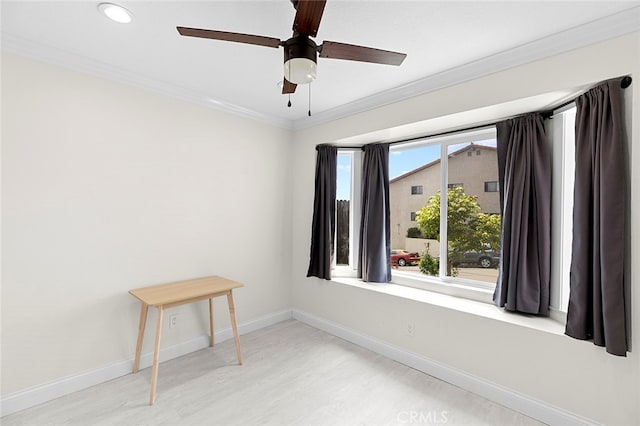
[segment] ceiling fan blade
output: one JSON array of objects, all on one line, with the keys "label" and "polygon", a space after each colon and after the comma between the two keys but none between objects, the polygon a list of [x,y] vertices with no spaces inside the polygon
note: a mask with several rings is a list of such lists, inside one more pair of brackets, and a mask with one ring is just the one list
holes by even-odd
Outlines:
[{"label": "ceiling fan blade", "polygon": [[280,46],[281,41],[276,38],[238,33],[227,32],[203,29],[183,27],[178,26],[177,29],[181,36],[185,36],[235,42],[277,48]]},{"label": "ceiling fan blade", "polygon": [[367,47],[329,41],[324,41],[321,46],[320,57],[357,61],[394,65],[399,66],[406,57],[406,54]]},{"label": "ceiling fan blade", "polygon": [[283,78],[283,81],[282,94],[290,94],[295,92],[297,85],[288,81],[286,78]]},{"label": "ceiling fan blade", "polygon": [[294,4],[297,10],[293,26],[293,31],[301,34],[305,34],[314,37],[316,36],[320,23],[326,2],[326,0],[300,0],[295,3]]}]

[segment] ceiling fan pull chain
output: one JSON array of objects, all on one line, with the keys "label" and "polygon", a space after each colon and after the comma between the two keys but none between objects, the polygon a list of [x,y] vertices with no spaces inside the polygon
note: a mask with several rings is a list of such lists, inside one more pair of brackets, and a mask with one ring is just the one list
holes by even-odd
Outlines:
[{"label": "ceiling fan pull chain", "polygon": [[311,83],[308,84],[309,90],[308,108],[308,115],[310,118],[311,114],[310,108],[311,102]]},{"label": "ceiling fan pull chain", "polygon": [[[291,105],[291,101],[290,99],[291,95],[292,94],[288,93],[288,102],[287,106],[290,108],[292,104]],[[289,67],[288,74],[289,74],[288,76],[288,80],[286,81],[292,81],[290,80],[291,76],[290,78],[291,71]]]}]

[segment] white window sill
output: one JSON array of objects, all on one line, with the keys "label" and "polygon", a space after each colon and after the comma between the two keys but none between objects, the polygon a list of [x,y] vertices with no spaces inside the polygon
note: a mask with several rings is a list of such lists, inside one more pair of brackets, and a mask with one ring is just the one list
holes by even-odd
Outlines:
[{"label": "white window sill", "polygon": [[331,281],[364,289],[424,303],[471,314],[541,331],[564,336],[564,325],[561,321],[547,317],[541,317],[530,315],[511,313],[499,308],[493,304],[440,293],[391,283],[370,283],[364,282],[360,279],[351,277],[332,277]]}]

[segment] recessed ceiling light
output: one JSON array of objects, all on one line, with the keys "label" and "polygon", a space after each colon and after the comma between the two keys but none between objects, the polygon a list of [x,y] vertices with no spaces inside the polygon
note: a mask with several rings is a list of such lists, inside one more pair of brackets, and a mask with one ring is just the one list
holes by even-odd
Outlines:
[{"label": "recessed ceiling light", "polygon": [[130,23],[132,19],[132,15],[130,11],[121,6],[115,4],[109,3],[100,3],[98,6],[98,10],[114,21],[121,23]]}]

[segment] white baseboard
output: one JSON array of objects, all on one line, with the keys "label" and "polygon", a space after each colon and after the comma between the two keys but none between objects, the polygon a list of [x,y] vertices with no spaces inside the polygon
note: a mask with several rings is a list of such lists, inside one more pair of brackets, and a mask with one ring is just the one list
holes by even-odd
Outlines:
[{"label": "white baseboard", "polygon": [[[130,358],[96,369],[69,376],[3,397],[0,401],[0,416],[5,416],[43,403],[53,399],[132,373],[134,359]],[[165,361],[203,349],[209,346],[209,335],[204,335],[185,342],[161,349],[160,354],[160,360]],[[292,318],[292,311],[288,309],[270,314],[260,318],[239,324],[238,328],[240,334],[246,334]],[[232,328],[215,331],[215,342],[221,342],[233,338]],[[140,368],[145,368],[152,365],[152,352],[142,354],[140,362]]]},{"label": "white baseboard", "polygon": [[341,325],[299,310],[293,309],[293,318],[312,326],[413,368],[514,410],[547,424],[552,425],[574,426],[599,425],[595,422],[544,402],[530,397],[515,391],[425,357],[415,354],[372,337],[364,335]]},{"label": "white baseboard", "polygon": [[[239,334],[246,334],[292,318],[380,354],[403,364],[452,384],[550,425],[582,426],[599,424],[549,404],[422,356],[410,352],[325,319],[295,309],[277,312],[239,325]],[[57,398],[131,373],[134,359],[130,358],[96,369],[63,378],[3,397],[0,401],[0,416],[8,415],[43,403]],[[161,350],[160,359],[166,361],[208,347],[209,343],[208,336],[204,335],[199,337]],[[215,332],[216,343],[233,338],[232,330],[229,328]],[[152,363],[152,352],[141,355],[140,368],[150,367]]]}]

